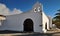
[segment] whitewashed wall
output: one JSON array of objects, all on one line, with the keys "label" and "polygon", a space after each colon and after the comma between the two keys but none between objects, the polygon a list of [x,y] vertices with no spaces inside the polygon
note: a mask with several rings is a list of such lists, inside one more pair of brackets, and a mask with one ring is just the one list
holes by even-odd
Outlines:
[{"label": "whitewashed wall", "polygon": [[52,28],[52,18],[49,16],[48,15],[49,21],[50,28]]},{"label": "whitewashed wall", "polygon": [[49,18],[44,14],[46,13],[42,12],[42,20],[43,28],[43,32],[44,32],[48,31],[45,29],[46,25],[45,27],[46,23],[47,23],[47,28],[49,31]]},{"label": "whitewashed wall", "polygon": [[26,13],[18,14],[16,15],[6,16],[6,21],[3,21],[5,22],[1,25],[3,26],[0,26],[0,30],[9,30],[20,31],[24,31],[24,30],[23,26],[24,28],[23,24],[25,20],[29,18],[32,19],[32,20],[34,24],[33,23],[34,27],[34,32],[42,32],[42,27],[40,25],[42,24],[41,20],[42,21],[40,13],[35,12],[37,13],[33,12],[28,12]]}]

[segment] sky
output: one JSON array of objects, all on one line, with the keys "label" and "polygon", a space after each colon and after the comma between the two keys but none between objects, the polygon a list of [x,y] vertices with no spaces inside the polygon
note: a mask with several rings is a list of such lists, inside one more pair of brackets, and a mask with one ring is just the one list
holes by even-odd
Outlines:
[{"label": "sky", "polygon": [[47,16],[48,15],[52,17],[54,17],[56,12],[57,12],[58,9],[60,9],[60,0],[0,0],[0,3],[5,5],[7,9],[8,7],[9,11],[17,11],[22,12],[23,11],[24,12],[29,10],[32,9],[33,5],[38,1],[39,2],[43,5],[43,9]]}]

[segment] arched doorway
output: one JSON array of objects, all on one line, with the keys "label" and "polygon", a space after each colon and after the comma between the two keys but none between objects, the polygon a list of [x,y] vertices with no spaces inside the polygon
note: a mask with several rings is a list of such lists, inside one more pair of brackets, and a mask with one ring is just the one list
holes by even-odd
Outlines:
[{"label": "arched doorway", "polygon": [[27,32],[33,32],[33,21],[30,19],[26,19],[24,22],[24,31]]}]

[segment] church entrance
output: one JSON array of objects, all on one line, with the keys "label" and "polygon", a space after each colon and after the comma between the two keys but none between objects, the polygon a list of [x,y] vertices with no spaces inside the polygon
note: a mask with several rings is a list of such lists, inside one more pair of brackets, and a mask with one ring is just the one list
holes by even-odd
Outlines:
[{"label": "church entrance", "polygon": [[27,32],[33,32],[33,21],[30,19],[26,19],[24,22],[24,31]]}]

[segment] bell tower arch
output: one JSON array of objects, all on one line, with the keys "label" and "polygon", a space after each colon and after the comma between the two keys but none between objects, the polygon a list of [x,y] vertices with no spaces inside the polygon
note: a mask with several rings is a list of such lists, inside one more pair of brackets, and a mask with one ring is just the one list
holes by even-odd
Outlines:
[{"label": "bell tower arch", "polygon": [[43,11],[43,7],[41,3],[37,2],[36,2],[33,7],[33,11],[36,12],[42,12]]}]

